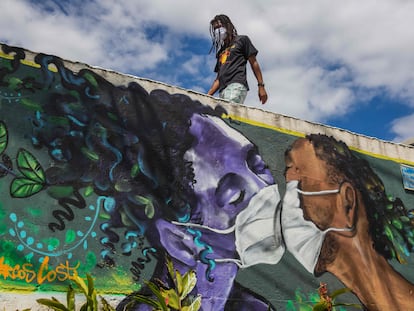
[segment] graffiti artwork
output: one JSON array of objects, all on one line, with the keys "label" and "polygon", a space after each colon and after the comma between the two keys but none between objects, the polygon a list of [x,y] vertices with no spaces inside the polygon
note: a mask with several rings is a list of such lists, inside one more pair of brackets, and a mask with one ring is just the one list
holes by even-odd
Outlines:
[{"label": "graffiti artwork", "polygon": [[[136,79],[117,86],[91,68],[86,67],[75,72],[59,57],[38,53],[30,63],[23,49],[2,45],[0,71],[0,282],[3,292],[15,287],[33,291],[61,291],[76,276],[93,275],[98,292],[123,295],[117,310],[153,310],[150,301],[178,310],[182,306],[199,310],[308,310],[318,304],[341,310],[351,310],[362,307],[372,310],[409,310],[414,303],[414,262],[410,256],[414,246],[414,194],[400,186],[391,196],[385,190],[388,182],[395,184],[395,180],[374,172],[379,160],[358,155],[339,140],[323,135],[312,135],[302,138],[237,121],[229,117],[224,106],[211,107],[182,94],[173,94],[161,89],[146,90]],[[388,160],[384,165],[399,172],[399,164]],[[332,294],[337,289],[341,297]]]},{"label": "graffiti artwork", "polygon": [[345,144],[323,135],[311,135],[306,139],[298,139],[286,153],[286,175],[287,187],[282,214],[282,231],[288,249],[309,272],[318,275],[329,271],[355,293],[368,310],[409,310],[413,307],[414,297],[414,284],[409,282],[395,270],[387,261],[393,259],[406,264],[406,258],[414,249],[414,213],[408,211],[400,199],[387,196],[383,183],[366,162],[353,155]]}]

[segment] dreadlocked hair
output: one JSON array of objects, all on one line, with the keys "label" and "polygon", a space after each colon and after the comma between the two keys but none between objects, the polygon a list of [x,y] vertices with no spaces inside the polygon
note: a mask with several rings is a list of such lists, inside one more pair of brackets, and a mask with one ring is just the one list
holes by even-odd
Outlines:
[{"label": "dreadlocked hair", "polygon": [[223,46],[219,37],[215,36],[214,28],[214,24],[218,22],[220,22],[221,23],[224,28],[225,26],[228,36],[228,41],[226,42],[232,42],[233,40],[237,35],[237,31],[235,27],[228,16],[223,14],[219,14],[221,15],[216,15],[210,22],[210,33],[212,41],[212,45],[209,52],[210,53],[214,50],[217,58],[219,52]]},{"label": "dreadlocked hair", "polygon": [[314,146],[316,155],[330,167],[330,176],[338,181],[339,176],[354,185],[361,193],[365,206],[369,224],[369,232],[373,240],[373,248],[387,259],[395,259],[400,263],[407,263],[406,259],[414,249],[414,214],[412,210],[407,210],[401,199],[391,196],[386,193],[384,184],[379,177],[372,169],[366,160],[358,157],[348,148],[344,142],[335,140],[334,138],[319,134],[306,135],[309,140]]}]

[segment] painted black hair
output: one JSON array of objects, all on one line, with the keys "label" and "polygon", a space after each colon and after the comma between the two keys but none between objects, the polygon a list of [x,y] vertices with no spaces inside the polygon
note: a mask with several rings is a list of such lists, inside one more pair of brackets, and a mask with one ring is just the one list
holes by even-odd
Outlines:
[{"label": "painted black hair", "polygon": [[[153,90],[149,92],[136,82],[131,82],[126,86],[115,86],[103,77],[88,69],[83,69],[76,73],[65,67],[62,60],[51,55],[38,54],[35,60],[41,67],[44,77],[41,81],[41,86],[48,89],[55,79],[48,69],[48,64],[54,64],[58,69],[58,74],[63,88],[55,92],[50,91],[50,100],[42,103],[42,111],[39,115],[40,122],[33,122],[33,143],[36,148],[47,147],[50,157],[56,163],[45,171],[49,186],[67,186],[77,190],[89,187],[98,195],[113,198],[114,205],[107,212],[111,218],[101,224],[101,229],[105,236],[101,240],[103,246],[113,252],[121,246],[123,239],[112,229],[117,228],[125,228],[125,237],[131,232],[145,237],[157,247],[159,242],[159,237],[150,237],[156,230],[147,230],[158,219],[177,220],[186,219],[190,216],[197,201],[193,190],[194,178],[192,163],[184,159],[185,152],[191,148],[194,138],[189,132],[192,114],[206,114],[219,117],[226,111],[220,106],[213,108],[192,99],[184,94],[171,94],[163,90]],[[112,264],[113,260],[109,253],[102,251],[104,261]]]},{"label": "painted black hair", "polygon": [[329,167],[329,175],[332,181],[340,182],[347,181],[360,191],[364,203],[369,224],[368,230],[373,240],[373,247],[387,259],[396,259],[401,263],[405,263],[405,257],[414,250],[414,223],[413,214],[406,209],[401,199],[392,197],[386,194],[385,187],[382,181],[379,177],[372,169],[367,160],[357,157],[348,147],[345,143],[328,136],[319,134],[311,134],[306,137],[314,147],[317,157],[326,163]]}]

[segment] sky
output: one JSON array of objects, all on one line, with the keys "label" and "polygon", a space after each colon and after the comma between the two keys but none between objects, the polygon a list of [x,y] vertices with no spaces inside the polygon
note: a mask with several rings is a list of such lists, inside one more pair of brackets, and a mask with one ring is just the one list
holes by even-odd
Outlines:
[{"label": "sky", "polygon": [[229,0],[172,0],[0,0],[0,42],[38,52],[56,55],[62,58],[153,80],[206,94],[215,78],[214,70],[215,60],[214,53],[209,53],[211,46],[209,23],[216,14],[225,14],[230,17],[239,34],[248,35],[259,52],[257,58],[261,68],[269,98],[265,106],[260,103],[257,93],[257,82],[248,64],[247,70],[250,89],[245,105],[346,130],[356,133],[398,143],[414,137],[414,37],[412,33],[414,26],[414,1],[408,0]]}]

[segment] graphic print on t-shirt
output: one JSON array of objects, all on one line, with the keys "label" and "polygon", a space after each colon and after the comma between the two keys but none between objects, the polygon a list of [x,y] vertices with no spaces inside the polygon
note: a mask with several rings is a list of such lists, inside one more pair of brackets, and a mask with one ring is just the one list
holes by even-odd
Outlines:
[{"label": "graphic print on t-shirt", "polygon": [[228,49],[226,49],[220,56],[220,61],[219,59],[221,65],[225,64],[225,63],[227,59],[230,54],[230,50]]}]

